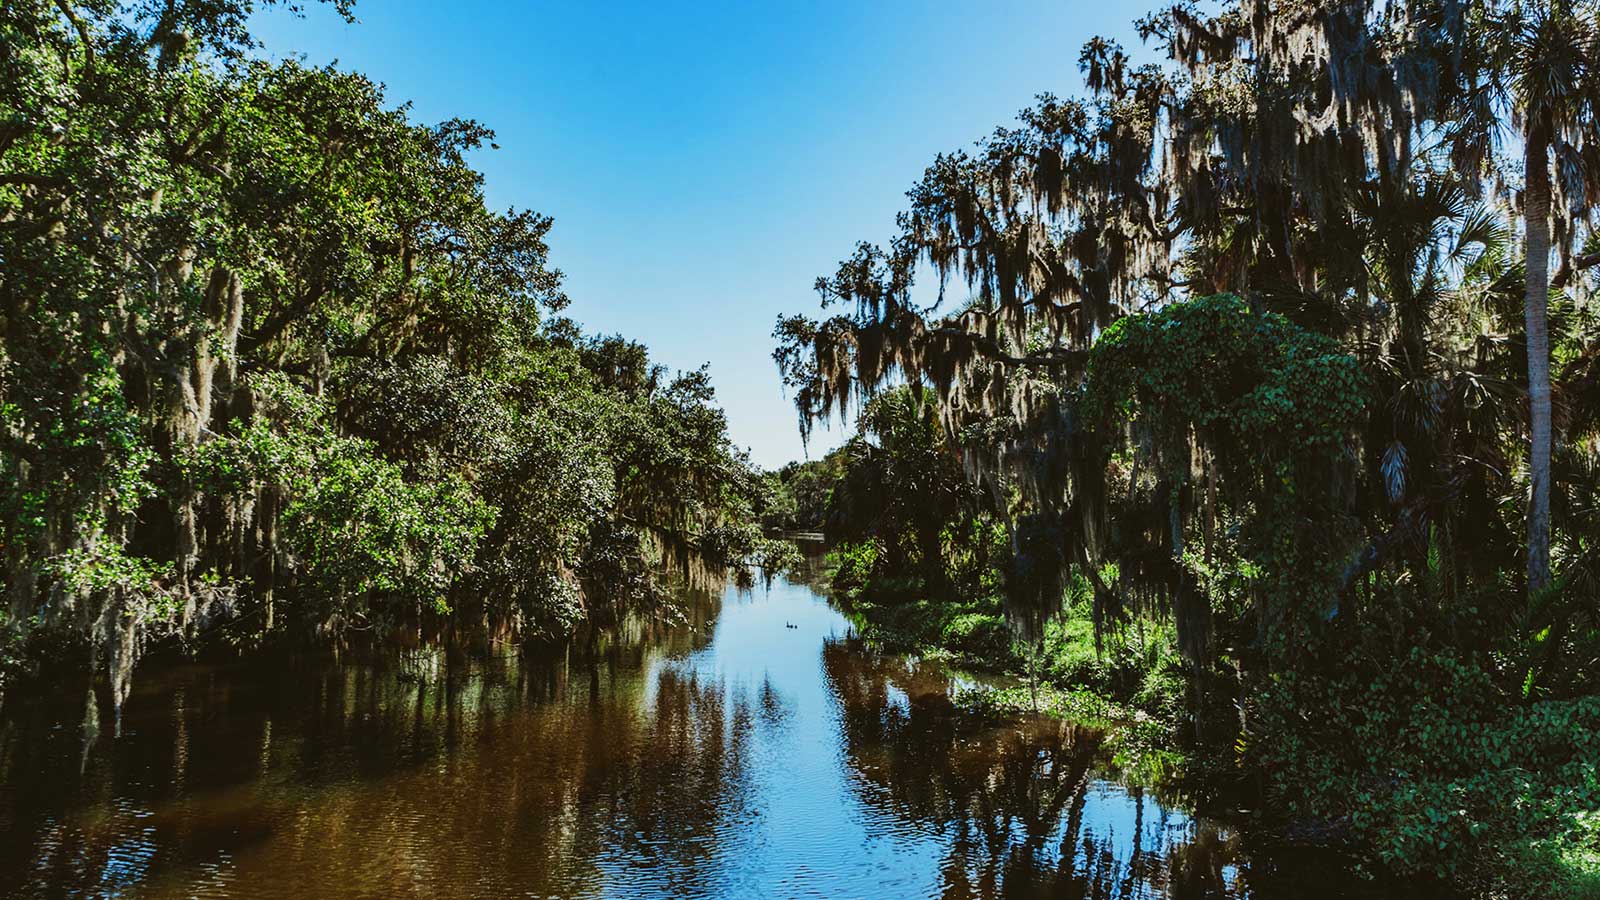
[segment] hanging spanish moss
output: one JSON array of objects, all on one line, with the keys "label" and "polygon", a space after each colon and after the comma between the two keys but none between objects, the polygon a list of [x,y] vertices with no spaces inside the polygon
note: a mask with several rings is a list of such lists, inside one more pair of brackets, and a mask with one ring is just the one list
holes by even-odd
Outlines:
[{"label": "hanging spanish moss", "polygon": [[0,14],[5,87],[0,90],[0,422],[0,527],[6,607],[0,622],[0,683],[38,668],[29,647],[67,645],[103,679],[118,717],[139,659],[157,646],[194,654],[280,643],[318,646],[563,637],[589,616],[614,620],[634,609],[657,610],[675,582],[705,585],[758,562],[780,569],[789,558],[755,523],[762,487],[745,454],[732,444],[705,370],[668,374],[638,342],[586,335],[560,313],[569,303],[546,243],[552,220],[527,210],[491,211],[469,156],[493,143],[492,131],[466,119],[420,124],[369,78],[342,70],[255,58],[247,3],[87,4],[22,2]]},{"label": "hanging spanish moss", "polygon": [[[1170,616],[1187,659],[1211,658],[1211,563],[1222,550],[1311,576],[1311,585],[1240,585],[1258,634],[1300,635],[1348,607],[1350,585],[1381,558],[1425,558],[1430,540],[1459,541],[1461,491],[1486,499],[1511,463],[1486,435],[1504,426],[1479,419],[1506,358],[1488,350],[1498,327],[1483,314],[1521,278],[1504,247],[1515,200],[1489,155],[1491,125],[1507,113],[1461,84],[1486,63],[1461,29],[1487,15],[1460,4],[1239,2],[1208,15],[1181,3],[1140,20],[1140,35],[1166,57],[1164,65],[1136,66],[1116,43],[1095,38],[1082,49],[1086,99],[1048,96],[971,149],[938,156],[911,190],[896,233],[884,247],[865,243],[816,285],[827,319],[780,318],[775,356],[805,430],[902,383],[925,392],[966,473],[1029,557],[1008,607],[1024,634],[1033,627],[1043,567],[1058,563],[1091,583],[1096,621],[1107,626],[1147,613]],[[1595,198],[1594,143],[1576,129],[1553,164],[1553,219],[1564,284],[1574,270],[1576,219]],[[1385,483],[1387,523],[1362,518],[1369,478]],[[1034,553],[1043,521],[1070,546],[1062,553]],[[1452,573],[1484,562],[1447,548]],[[1207,296],[1232,291],[1248,301]],[[929,269],[937,284],[915,283]]]}]

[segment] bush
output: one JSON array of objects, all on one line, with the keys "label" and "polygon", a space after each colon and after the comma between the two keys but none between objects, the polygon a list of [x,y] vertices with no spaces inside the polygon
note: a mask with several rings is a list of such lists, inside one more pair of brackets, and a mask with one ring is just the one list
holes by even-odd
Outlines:
[{"label": "bush", "polygon": [[868,541],[860,543],[840,543],[828,554],[827,565],[832,571],[832,588],[836,594],[847,597],[854,597],[870,582],[877,562],[877,548],[875,542]]},{"label": "bush", "polygon": [[1275,674],[1259,693],[1257,728],[1248,745],[1249,761],[1267,775],[1270,798],[1297,815],[1331,820],[1395,872],[1467,883],[1522,883],[1536,874],[1546,887],[1529,895],[1592,896],[1600,839],[1594,811],[1600,808],[1600,696],[1526,703],[1494,683],[1491,661],[1418,648],[1393,663],[1349,665],[1331,675]]},{"label": "bush", "polygon": [[943,628],[940,637],[940,646],[974,660],[986,662],[990,665],[1002,666],[1012,660],[1012,634],[1003,616],[977,612],[956,614]]}]

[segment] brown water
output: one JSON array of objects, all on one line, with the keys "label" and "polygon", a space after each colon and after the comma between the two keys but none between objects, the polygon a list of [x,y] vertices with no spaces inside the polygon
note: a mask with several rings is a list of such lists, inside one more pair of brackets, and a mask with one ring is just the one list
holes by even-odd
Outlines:
[{"label": "brown water", "polygon": [[780,581],[769,589],[705,600],[679,627],[637,626],[608,638],[592,664],[574,648],[558,658],[520,663],[514,657],[453,665],[431,657],[384,669],[327,662],[254,667],[189,667],[142,674],[118,738],[108,728],[84,751],[81,708],[26,703],[0,730],[0,897],[468,898],[529,897],[1189,898],[1341,896],[1359,884],[1334,870],[1252,852],[1249,838],[1226,826],[1196,819],[1103,775],[1093,735],[1058,723],[980,724],[956,715],[949,702],[952,677],[935,667],[872,652],[853,639],[846,621],[809,588]]}]

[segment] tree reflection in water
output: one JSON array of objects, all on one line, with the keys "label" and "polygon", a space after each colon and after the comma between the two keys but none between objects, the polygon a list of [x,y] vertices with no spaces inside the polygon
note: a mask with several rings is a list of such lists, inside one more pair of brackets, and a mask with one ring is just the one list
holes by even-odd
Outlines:
[{"label": "tree reflection in water", "polygon": [[603,640],[580,641],[559,655],[472,663],[441,654],[424,666],[437,680],[414,682],[417,666],[380,672],[367,666],[281,665],[273,669],[188,668],[142,679],[119,741],[99,743],[79,778],[74,738],[43,705],[9,721],[0,738],[0,896],[102,895],[137,885],[139,897],[215,895],[286,897],[582,895],[632,893],[617,874],[670,894],[673,884],[715,882],[723,838],[748,823],[747,741],[770,699],[658,663],[706,645],[715,608],[701,606],[698,617],[672,628],[636,622]]},{"label": "tree reflection in water", "polygon": [[1166,809],[1137,789],[1126,789],[1095,776],[1101,759],[1099,734],[1064,722],[1039,720],[997,727],[956,714],[945,674],[902,657],[875,654],[854,640],[829,641],[822,650],[827,680],[839,699],[841,725],[853,784],[861,801],[912,830],[946,835],[949,847],[941,871],[943,898],[1018,897],[1081,898],[1146,897],[1198,898],[1230,895],[1234,840],[1224,832]]},{"label": "tree reflection in water", "polygon": [[1105,780],[1097,734],[1050,721],[986,726],[954,713],[949,678],[935,667],[874,653],[851,638],[848,622],[805,586],[780,582],[769,591],[702,598],[675,624],[636,620],[538,652],[482,657],[422,650],[380,667],[312,659],[246,667],[187,666],[142,674],[126,709],[122,736],[91,743],[84,757],[81,686],[10,710],[0,725],[0,897],[84,896],[301,898],[410,897],[816,897],[1289,898],[1337,896],[1339,878],[1311,890],[1297,861],[1275,885],[1270,854],[1247,854],[1238,835],[1172,811],[1156,797]]}]

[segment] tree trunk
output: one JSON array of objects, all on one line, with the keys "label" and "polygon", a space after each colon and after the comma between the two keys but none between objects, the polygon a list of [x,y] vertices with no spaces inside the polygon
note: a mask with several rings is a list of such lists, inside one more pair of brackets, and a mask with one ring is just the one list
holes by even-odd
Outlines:
[{"label": "tree trunk", "polygon": [[1528,134],[1525,147],[1525,188],[1524,207],[1526,246],[1525,322],[1528,362],[1531,444],[1529,462],[1531,489],[1527,519],[1527,573],[1529,594],[1546,588],[1550,581],[1550,509],[1552,436],[1550,362],[1547,311],[1549,295],[1550,210],[1550,188],[1548,164],[1549,132],[1544,122],[1534,122]]}]

